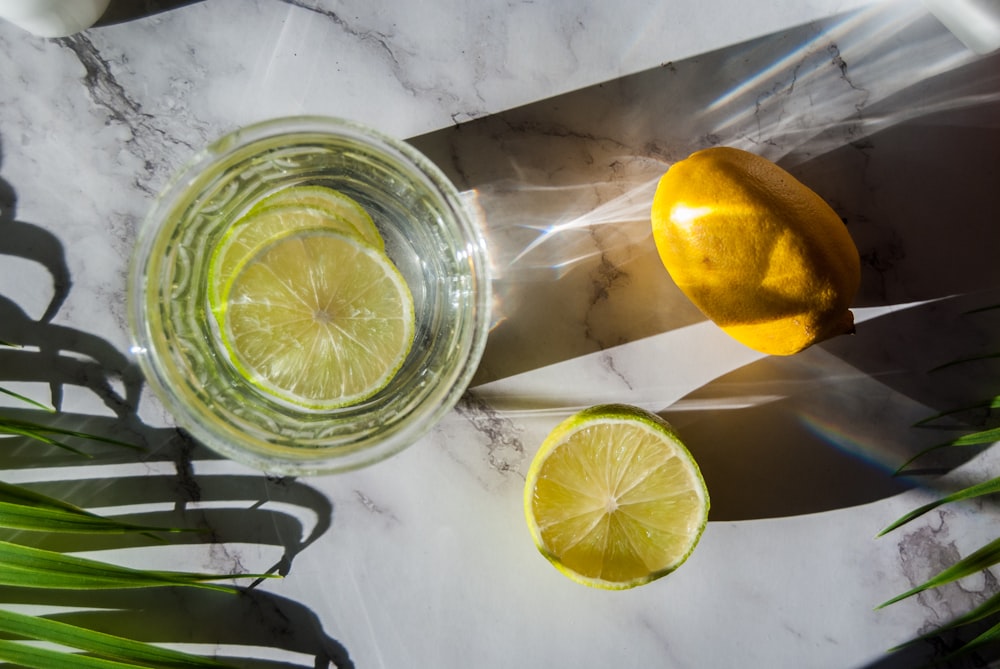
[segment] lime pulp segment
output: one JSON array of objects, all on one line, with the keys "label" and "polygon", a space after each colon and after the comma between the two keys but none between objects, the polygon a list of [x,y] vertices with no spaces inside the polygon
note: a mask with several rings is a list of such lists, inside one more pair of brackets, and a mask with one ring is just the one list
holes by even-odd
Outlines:
[{"label": "lime pulp segment", "polygon": [[525,489],[525,510],[532,535],[539,550],[565,574],[586,585],[614,589],[633,587],[657,579],[681,565],[694,548],[707,522],[709,499],[698,467],[671,427],[656,416],[631,407],[610,405],[593,408],[564,421],[544,442],[529,471]]},{"label": "lime pulp segment", "polygon": [[[302,206],[287,205],[253,210],[233,224],[213,253],[209,265],[209,295],[212,308],[217,308],[221,300],[221,289],[232,277],[237,268],[264,246],[279,236],[300,230],[317,229],[327,229],[357,236],[363,240],[356,227],[347,220],[325,210]],[[379,251],[385,247],[379,246]]]},{"label": "lime pulp segment", "polygon": [[357,201],[341,192],[327,187],[315,185],[301,185],[283,188],[261,199],[250,210],[250,215],[279,207],[307,208],[321,211],[347,224],[363,241],[384,252],[385,243],[371,216]]},{"label": "lime pulp segment", "polygon": [[415,330],[413,299],[405,281],[388,256],[352,235],[330,229],[312,229],[284,234],[254,253],[239,266],[223,291],[220,325],[223,341],[236,368],[255,385],[277,398],[312,409],[328,409],[361,402],[385,387],[402,365],[412,345]]}]

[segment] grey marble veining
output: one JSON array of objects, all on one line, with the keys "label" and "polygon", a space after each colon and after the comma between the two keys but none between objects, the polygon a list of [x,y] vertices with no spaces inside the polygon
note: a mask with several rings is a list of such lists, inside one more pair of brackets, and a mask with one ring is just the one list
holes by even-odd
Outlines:
[{"label": "grey marble veining", "polygon": [[[977,604],[998,590],[990,572],[876,611],[874,607],[993,538],[990,501],[945,507],[885,537],[873,539],[883,526],[947,488],[998,474],[996,455],[971,451],[925,461],[947,475],[893,478],[890,471],[942,432],[912,428],[914,421],[994,389],[995,367],[927,370],[996,343],[996,315],[966,313],[1000,297],[994,258],[1000,232],[992,213],[1000,149],[998,56],[975,57],[916,2],[773,2],[767,11],[721,0],[605,3],[456,2],[390,7],[382,3],[218,0],[191,3],[55,40],[37,39],[0,24],[0,336],[42,344],[0,352],[0,383],[63,407],[62,424],[118,434],[147,446],[141,457],[104,447],[92,465],[18,444],[5,455],[4,480],[26,482],[89,507],[147,514],[204,528],[208,536],[169,547],[138,545],[114,552],[96,541],[84,550],[140,566],[277,573],[240,598],[173,593],[169,612],[138,594],[54,603],[101,610],[110,627],[158,629],[162,640],[228,656],[282,658],[293,666],[390,667],[908,667],[947,653],[949,640],[918,644],[896,655],[885,651]],[[477,378],[458,406],[422,442],[381,464],[342,476],[300,480],[269,478],[218,458],[176,431],[129,364],[124,307],[127,260],[141,219],[172,173],[200,147],[243,123],[291,113],[335,113],[408,139],[440,165],[482,210],[495,266],[495,325]],[[650,243],[647,206],[660,173],[695,149],[718,144],[740,146],[779,161],[833,204],[857,242],[864,264],[857,332],[788,359],[765,358],[733,342],[699,314],[669,281]],[[520,505],[530,458],[552,426],[575,409],[605,401],[630,402],[662,413],[679,428],[704,470],[713,499],[712,520],[695,554],[681,571],[649,587],[623,593],[588,591],[560,576],[531,546]]]}]

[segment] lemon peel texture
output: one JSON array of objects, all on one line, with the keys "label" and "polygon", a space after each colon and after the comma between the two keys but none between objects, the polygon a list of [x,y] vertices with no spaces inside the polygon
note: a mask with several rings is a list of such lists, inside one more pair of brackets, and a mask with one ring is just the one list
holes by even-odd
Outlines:
[{"label": "lemon peel texture", "polygon": [[860,258],[856,247],[842,220],[820,196],[773,162],[751,153],[726,146],[699,151],[672,166],[659,182],[651,210],[653,236],[661,260],[676,284],[708,318],[737,340],[755,350],[772,355],[790,355],[833,336],[854,332],[854,320],[849,308],[860,286]]}]

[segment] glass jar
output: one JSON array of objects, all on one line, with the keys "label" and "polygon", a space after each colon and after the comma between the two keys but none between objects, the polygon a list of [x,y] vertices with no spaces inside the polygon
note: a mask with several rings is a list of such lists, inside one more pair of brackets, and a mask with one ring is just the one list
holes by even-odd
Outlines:
[{"label": "glass jar", "polygon": [[[142,227],[130,268],[128,314],[134,352],[151,388],[180,426],[217,453],[272,474],[305,475],[347,470],[379,461],[419,440],[457,403],[480,361],[489,326],[489,264],[483,233],[465,200],[438,169],[411,146],[354,123],[333,118],[297,117],[262,122],[230,133],[199,153],[172,181],[157,200]],[[407,358],[387,386],[360,403],[336,409],[318,410],[292,406],[262,391],[232,365],[209,306],[209,266],[212,255],[233,223],[263,198],[288,186],[327,186],[355,199],[372,217],[385,241],[385,252],[403,275],[414,299],[415,339]]]}]

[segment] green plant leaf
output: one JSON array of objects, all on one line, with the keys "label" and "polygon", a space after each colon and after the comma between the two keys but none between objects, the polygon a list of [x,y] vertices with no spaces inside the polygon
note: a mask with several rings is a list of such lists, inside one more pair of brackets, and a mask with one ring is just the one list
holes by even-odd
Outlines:
[{"label": "green plant leaf", "polygon": [[979,354],[970,356],[966,356],[954,359],[931,369],[930,372],[938,371],[953,366],[961,364],[995,358],[1000,358],[1000,352],[991,352],[989,353]]},{"label": "green plant leaf", "polygon": [[233,578],[268,578],[276,575],[247,574],[229,575],[131,569],[99,561],[21,545],[0,540],[0,585],[54,589],[125,589],[170,586],[192,586],[226,592],[238,592],[237,588],[213,582]]},{"label": "green plant leaf", "polygon": [[914,424],[914,427],[924,426],[941,418],[956,414],[979,409],[993,409],[1000,408],[1000,394],[990,399],[985,400],[969,405],[954,408],[930,416],[921,420]]},{"label": "green plant leaf", "polygon": [[1000,538],[998,538],[945,569],[924,583],[875,607],[880,609],[924,591],[949,583],[987,568],[1000,562]]},{"label": "green plant leaf", "polygon": [[[987,644],[1000,640],[1000,622],[940,659],[943,662],[949,662]],[[890,652],[898,651],[916,642],[934,638],[944,631],[980,620],[990,614],[985,614],[973,620],[965,620],[966,616],[959,618],[965,622],[959,624],[955,622],[949,623],[926,634],[920,636],[906,643],[891,649]]]},{"label": "green plant leaf", "polygon": [[1000,612],[1000,593],[997,593],[972,610],[934,629],[892,649],[889,651],[896,651],[919,641],[933,638],[948,630],[974,623]]},{"label": "green plant leaf", "polygon": [[55,413],[55,409],[53,408],[38,402],[30,398],[10,390],[6,388],[0,387],[0,394],[4,394],[15,398],[26,403],[51,413]]},{"label": "green plant leaf", "polygon": [[25,487],[7,483],[0,481],[0,501],[31,506],[64,510],[89,515],[94,515],[75,505],[66,502],[37,492]]},{"label": "green plant leaf", "polygon": [[1000,440],[1000,426],[977,432],[964,435],[955,439],[939,444],[932,446],[921,451],[902,464],[896,471],[894,475],[899,475],[911,464],[925,455],[941,448],[978,445],[995,442]]},{"label": "green plant leaf", "polygon": [[877,534],[880,537],[926,513],[944,504],[996,493],[1000,493],[1000,476],[986,482],[974,485],[961,490],[924,505],[906,514],[895,521]]},{"label": "green plant leaf", "polygon": [[24,421],[13,419],[2,419],[1,425],[12,425],[30,429],[42,434],[57,434],[57,435],[74,437],[97,442],[120,446],[135,450],[143,450],[140,446],[128,442],[80,431],[59,428],[29,421]]},{"label": "green plant leaf", "polygon": [[955,658],[960,655],[963,655],[989,643],[996,641],[1000,638],[1000,622],[965,644],[955,652],[950,654],[943,659],[947,661]]},{"label": "green plant leaf", "polygon": [[966,314],[972,314],[984,312],[996,309],[1000,309],[1000,303],[997,304],[989,305],[977,308],[964,312]]},{"label": "green plant leaf", "polygon": [[[222,669],[228,666],[213,659],[194,655],[95,631],[46,618],[0,610],[0,632],[26,638],[54,643],[88,652],[107,659],[138,664],[144,667],[154,667]],[[13,661],[19,660],[3,655],[5,649],[0,645],[0,657]],[[83,656],[68,655],[68,661],[73,662]],[[47,663],[40,665],[46,669],[57,665]],[[75,663],[61,666],[73,667],[80,666]]]},{"label": "green plant leaf", "polygon": [[[985,570],[1000,562],[1000,537],[940,572],[922,584],[876,607],[882,608],[919,593]],[[907,513],[880,532],[881,536],[944,504],[1000,492],[1000,477],[952,493]],[[1000,592],[970,611],[955,618],[938,629],[920,636],[904,645],[936,636],[943,631],[978,622],[1000,613]],[[896,474],[900,473],[916,460],[930,452],[945,447],[989,444],[1000,441],[1000,426],[967,434],[947,442],[924,449],[897,469]],[[1000,408],[1000,394],[987,399],[932,415],[916,423],[915,427],[924,426],[939,419],[961,413],[982,409],[989,411]],[[996,624],[946,657],[945,662],[986,644],[1000,640],[1000,624]],[[991,352],[957,358],[930,370],[935,371],[966,363],[1000,358],[1000,352]],[[1000,308],[1000,304],[993,304],[966,312],[971,314]]]},{"label": "green plant leaf", "polygon": [[[55,413],[56,409],[40,403],[30,398],[0,386],[0,394],[5,394],[51,413]],[[0,346],[15,348],[20,348],[20,346],[16,344],[1,340],[0,341]]]},{"label": "green plant leaf", "polygon": [[75,654],[34,646],[12,641],[0,641],[0,659],[15,663],[20,667],[25,667],[29,669],[134,669],[148,665],[138,665]]},{"label": "green plant leaf", "polygon": [[[26,644],[14,641],[0,641],[0,659],[15,663],[20,667],[31,669],[179,669],[186,667],[204,667],[207,665],[166,663],[144,663],[122,662],[103,658],[65,652]],[[219,667],[228,665],[208,665]]]},{"label": "green plant leaf", "polygon": [[[28,507],[60,512],[76,517],[95,519],[107,523],[116,523],[120,532],[140,532],[156,540],[163,541],[154,533],[199,532],[204,531],[198,528],[171,528],[142,526],[109,519],[58,499],[47,496],[24,487],[5,483],[0,480],[0,505],[5,503],[21,507]],[[31,527],[22,527],[21,529],[31,530]]]},{"label": "green plant leaf", "polygon": [[46,444],[58,447],[84,457],[91,457],[90,455],[81,450],[47,436],[43,433],[31,427],[24,427],[16,423],[8,422],[0,417],[0,434],[5,434],[28,437]]},{"label": "green plant leaf", "polygon": [[113,534],[161,532],[165,533],[186,531],[181,529],[130,524],[95,515],[64,510],[8,503],[0,501],[0,527],[26,531],[54,533]]},{"label": "green plant leaf", "polygon": [[50,435],[66,436],[119,446],[136,450],[143,450],[140,446],[126,442],[84,432],[53,427],[29,421],[24,421],[0,416],[0,434],[4,433],[24,436],[89,457],[85,452],[54,439]]},{"label": "green plant leaf", "polygon": [[975,445],[1000,441],[1000,427],[993,428],[965,435],[949,442],[944,446],[958,446]]}]

